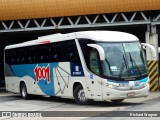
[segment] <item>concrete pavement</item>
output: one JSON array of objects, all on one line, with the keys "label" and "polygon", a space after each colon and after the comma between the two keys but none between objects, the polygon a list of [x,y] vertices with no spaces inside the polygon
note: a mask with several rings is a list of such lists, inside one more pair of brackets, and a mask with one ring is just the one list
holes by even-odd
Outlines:
[{"label": "concrete pavement", "polygon": [[[150,108],[151,106],[152,110],[159,110],[160,106],[160,92],[156,92],[150,93],[150,95],[148,97],[144,98],[139,98],[127,99],[125,100],[121,103],[116,103],[116,104],[109,101],[105,102],[93,102],[93,104],[89,105],[77,105],[74,101],[74,100],[58,98],[52,99],[46,96],[35,96],[30,100],[22,100],[19,94],[15,94],[3,91],[4,92],[0,92],[0,111],[78,111],[100,111],[104,112],[121,111],[128,110],[126,111],[139,110],[151,110]],[[82,115],[84,117],[75,117],[74,119],[89,119],[89,118]],[[54,117],[54,119],[58,119],[56,120],[62,119],[64,120],[68,118],[62,117]],[[44,117],[42,118],[30,118],[33,119],[38,119],[42,120],[45,119]],[[53,117],[49,118],[48,116],[47,119],[53,119]],[[147,102],[149,101],[153,101],[151,103]],[[94,118],[93,117],[91,118],[95,119],[98,117]],[[155,104],[150,104],[152,103],[157,103]],[[15,119],[20,119],[18,118],[14,118]],[[27,119],[29,118],[25,118],[23,119]],[[111,120],[114,118],[110,118]],[[117,119],[117,120],[119,119],[115,118],[113,119]],[[14,119],[12,118],[10,118],[10,119]],[[147,105],[148,103],[148,107]]]}]

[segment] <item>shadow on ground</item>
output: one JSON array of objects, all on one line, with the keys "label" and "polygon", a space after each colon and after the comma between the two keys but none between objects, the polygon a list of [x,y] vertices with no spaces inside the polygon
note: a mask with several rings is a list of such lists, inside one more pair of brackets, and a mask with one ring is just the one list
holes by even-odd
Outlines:
[{"label": "shadow on ground", "polygon": [[[33,100],[45,102],[52,102],[63,103],[73,105],[77,105],[73,99],[62,98],[58,97],[49,97],[36,95],[32,95],[28,100]],[[86,106],[90,106],[101,107],[114,107],[125,106],[129,106],[140,105],[144,104],[144,102],[138,103],[125,102],[124,100],[124,102],[116,103],[109,101],[92,101],[92,103],[88,105],[84,105]],[[4,96],[0,96],[0,101],[5,101],[18,100],[22,99],[20,95],[21,94],[12,94],[14,95]]]}]

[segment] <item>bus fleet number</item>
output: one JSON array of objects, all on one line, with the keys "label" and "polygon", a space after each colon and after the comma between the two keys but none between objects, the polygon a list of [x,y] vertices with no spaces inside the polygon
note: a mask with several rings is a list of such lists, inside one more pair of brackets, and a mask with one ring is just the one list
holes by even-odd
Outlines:
[{"label": "bus fleet number", "polygon": [[41,79],[46,80],[47,78],[47,83],[50,83],[50,74],[49,65],[46,67],[41,67],[37,65],[34,70],[35,75],[37,84],[39,81],[39,80],[43,80]]}]

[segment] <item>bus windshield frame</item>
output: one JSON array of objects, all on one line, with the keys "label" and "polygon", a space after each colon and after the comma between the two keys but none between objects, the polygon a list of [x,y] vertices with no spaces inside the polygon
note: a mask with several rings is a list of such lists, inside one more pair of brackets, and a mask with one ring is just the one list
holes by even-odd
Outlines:
[{"label": "bus windshield frame", "polygon": [[141,79],[148,76],[147,64],[146,59],[143,48],[142,47],[139,41],[134,41],[136,42],[131,41],[133,42],[98,42],[94,43],[97,44],[101,46],[104,49],[105,53],[105,60],[101,62],[102,68],[102,76],[106,78],[121,80],[132,80]]}]

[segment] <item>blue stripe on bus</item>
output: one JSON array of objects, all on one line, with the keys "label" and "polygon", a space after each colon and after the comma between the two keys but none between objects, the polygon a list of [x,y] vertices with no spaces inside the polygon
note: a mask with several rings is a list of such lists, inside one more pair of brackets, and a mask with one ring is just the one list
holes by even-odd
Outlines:
[{"label": "blue stripe on bus", "polygon": [[53,96],[55,95],[54,88],[54,84],[53,80],[54,82],[53,75],[54,77],[53,68],[54,68],[58,66],[58,63],[42,63],[38,64],[27,64],[15,65],[11,65],[12,70],[17,77],[21,77],[28,76],[32,77],[35,82],[36,82],[36,76],[34,70],[38,65],[41,68],[45,68],[49,65],[50,77],[50,81],[51,82],[47,83],[47,78],[45,79],[39,79],[38,84],[41,90],[47,95]]},{"label": "blue stripe on bus", "polygon": [[140,86],[139,85],[147,82],[148,81],[148,77],[144,78],[143,79],[134,81],[134,85],[136,86]]},{"label": "blue stripe on bus", "polygon": [[119,83],[129,83],[129,81],[125,81],[115,80],[110,80],[109,78],[108,82]]}]

